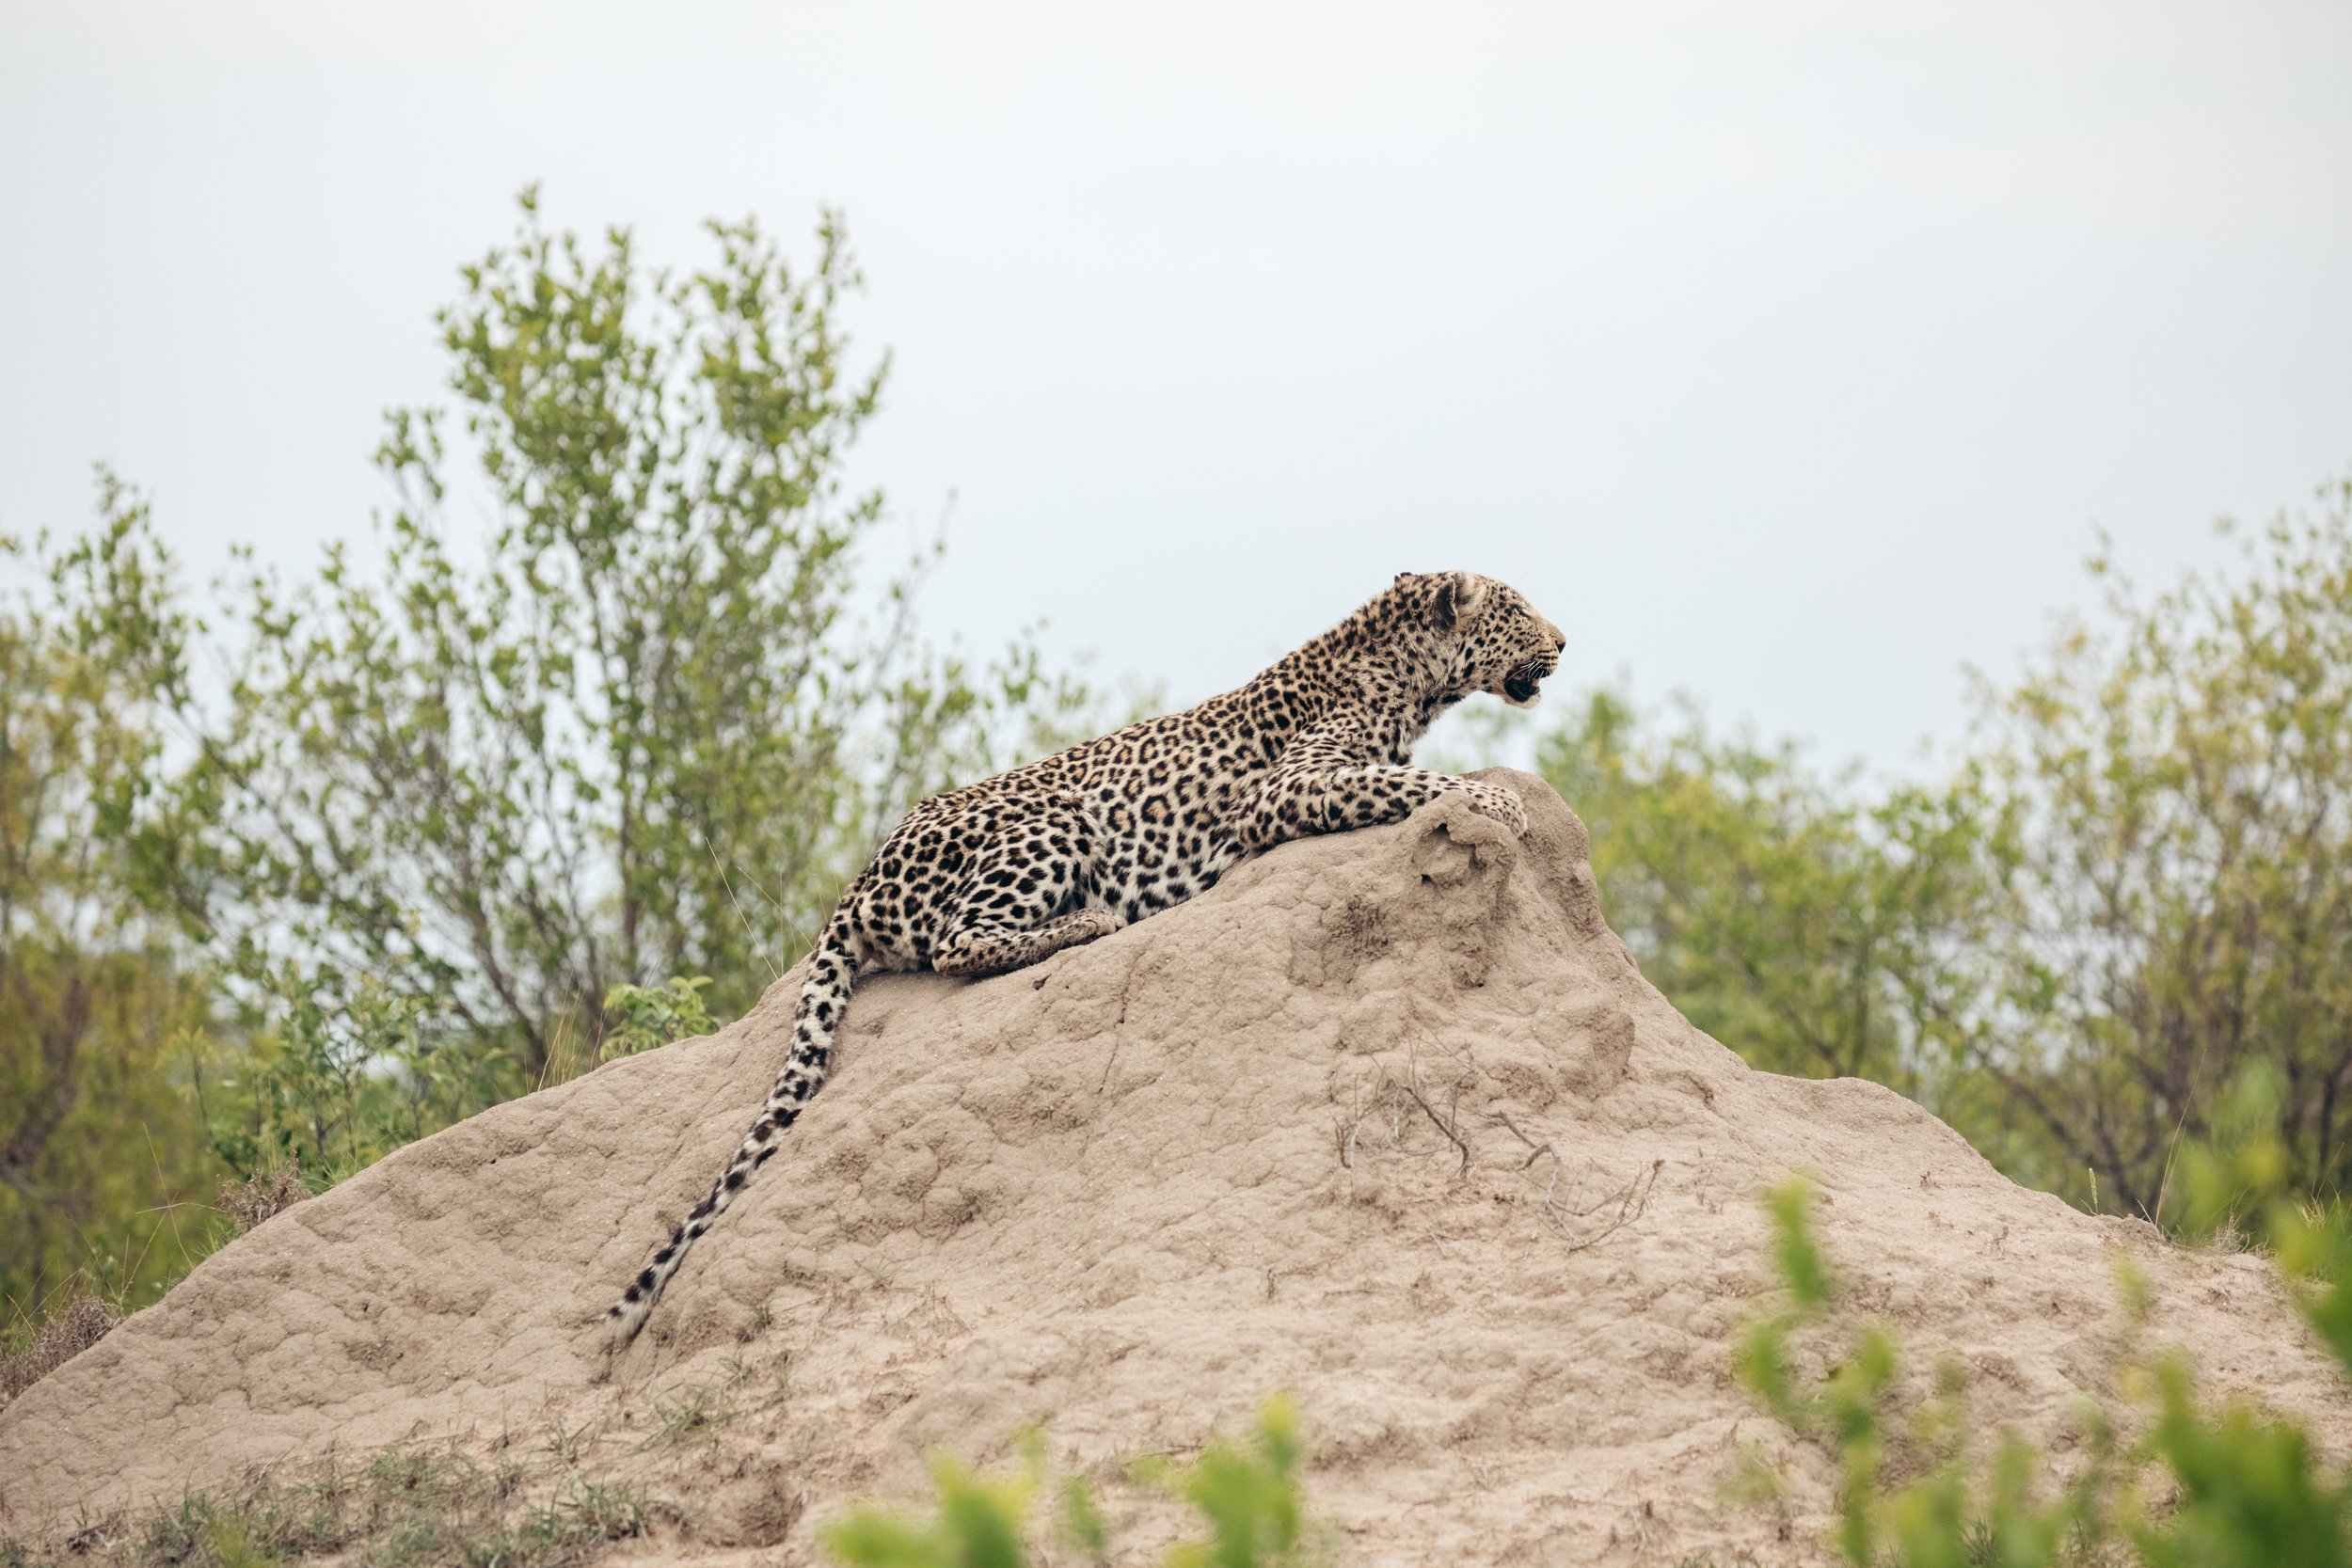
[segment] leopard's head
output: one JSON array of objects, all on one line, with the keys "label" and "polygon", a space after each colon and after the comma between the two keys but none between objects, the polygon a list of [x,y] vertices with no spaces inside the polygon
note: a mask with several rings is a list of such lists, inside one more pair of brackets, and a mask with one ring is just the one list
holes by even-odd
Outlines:
[{"label": "leopard's head", "polygon": [[1541,682],[1556,671],[1565,641],[1564,634],[1516,590],[1498,580],[1465,572],[1400,575],[1395,585],[1442,653],[1450,697],[1489,691],[1516,707],[1533,707],[1539,699]]}]

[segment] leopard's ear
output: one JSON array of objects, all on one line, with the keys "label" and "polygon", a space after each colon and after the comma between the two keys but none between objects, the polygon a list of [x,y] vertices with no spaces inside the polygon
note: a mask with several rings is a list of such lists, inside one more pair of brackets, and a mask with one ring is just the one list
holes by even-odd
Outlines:
[{"label": "leopard's ear", "polygon": [[1468,572],[1455,572],[1443,575],[1432,607],[1432,619],[1438,630],[1452,630],[1464,620],[1473,616],[1485,600],[1487,589],[1486,579]]}]

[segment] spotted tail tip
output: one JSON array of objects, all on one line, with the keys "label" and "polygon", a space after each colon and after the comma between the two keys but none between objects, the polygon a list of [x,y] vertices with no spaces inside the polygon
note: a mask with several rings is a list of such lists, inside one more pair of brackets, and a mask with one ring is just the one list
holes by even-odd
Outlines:
[{"label": "spotted tail tip", "polygon": [[604,1329],[613,1348],[625,1348],[632,1341],[649,1317],[653,1303],[649,1296],[634,1300],[624,1299],[611,1307],[604,1316]]}]

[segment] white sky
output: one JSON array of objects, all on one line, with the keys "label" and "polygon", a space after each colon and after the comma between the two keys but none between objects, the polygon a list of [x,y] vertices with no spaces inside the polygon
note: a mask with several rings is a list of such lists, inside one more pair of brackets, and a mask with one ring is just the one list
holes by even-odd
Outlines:
[{"label": "white sky", "polygon": [[961,493],[927,625],[984,652],[1024,622],[1183,703],[1236,682],[1405,570],[1467,566],[1512,580],[1568,631],[1570,682],[1629,671],[1644,693],[1690,689],[1717,715],[1897,767],[1921,736],[1960,734],[1964,660],[2005,672],[2088,587],[2076,566],[2103,524],[2143,578],[2211,559],[2214,515],[2266,515],[2352,461],[2352,6],[2309,3],[1470,7],[695,5],[26,5],[0,10],[0,531],[78,527],[102,457],[153,492],[167,534],[208,572],[235,539],[295,565],[330,535],[359,536],[384,494],[367,460],[384,406],[439,397],[430,311],[455,292],[454,267],[509,233],[513,192],[536,178],[558,224],[634,223],[650,259],[697,263],[701,217],[749,214],[801,237],[822,201],[843,206],[872,287],[853,317],[863,344],[897,351],[889,400],[857,461],[913,531]]}]

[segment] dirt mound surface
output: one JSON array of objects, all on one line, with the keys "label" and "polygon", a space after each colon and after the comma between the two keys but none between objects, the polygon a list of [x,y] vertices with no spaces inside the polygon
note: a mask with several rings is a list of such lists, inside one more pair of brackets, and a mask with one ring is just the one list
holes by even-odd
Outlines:
[{"label": "dirt mound surface", "polygon": [[[1691,1553],[1818,1561],[1833,1477],[1730,1382],[1731,1349],[1767,1300],[1759,1192],[1797,1166],[1819,1178],[1822,1243],[1865,1304],[1898,1326],[1911,1366],[1964,1365],[1976,1412],[2050,1438],[2078,1394],[2101,1392],[2123,1338],[2113,1264],[2136,1253],[2156,1288],[2152,1339],[2190,1345],[2208,1379],[2313,1416],[2333,1441],[2352,1430],[2338,1386],[2261,1262],[2166,1248],[2144,1226],[2088,1216],[2006,1180],[1930,1114],[1880,1086],[1757,1074],[1676,1013],[1603,924],[1581,824],[1540,780],[1498,771],[1530,804],[1524,840],[1448,798],[1397,826],[1283,846],[1186,905],[1027,971],[975,983],[909,975],[867,982],[850,1009],[834,1079],[755,1189],[700,1245],[637,1345],[609,1362],[596,1317],[732,1149],[783,1055],[796,974],[736,1024],[483,1114],[269,1221],[0,1413],[0,1523],[34,1536],[251,1472],[418,1441],[586,1446],[684,1508],[685,1520],[638,1553],[818,1561],[815,1525],[864,1494],[922,1494],[919,1454],[940,1444],[985,1459],[1024,1423],[1045,1421],[1057,1457],[1099,1475],[1244,1420],[1268,1389],[1293,1390],[1315,1437],[1314,1494],[1357,1563],[1673,1562]],[[1742,1442],[1787,1455],[1796,1485],[1779,1517],[1723,1500]]]}]

